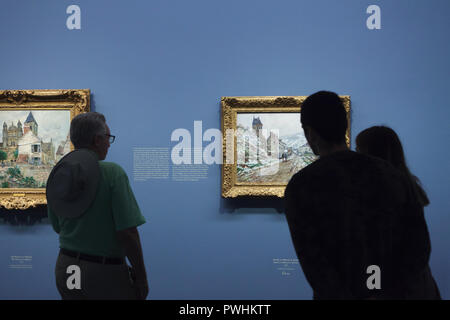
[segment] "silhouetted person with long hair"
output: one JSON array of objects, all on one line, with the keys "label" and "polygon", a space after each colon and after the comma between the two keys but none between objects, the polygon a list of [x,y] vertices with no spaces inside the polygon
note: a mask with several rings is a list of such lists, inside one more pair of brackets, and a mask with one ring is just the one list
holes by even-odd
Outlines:
[{"label": "silhouetted person with long hair", "polygon": [[310,146],[319,159],[301,170],[292,177],[285,190],[286,217],[294,247],[305,276],[312,288],[314,299],[400,299],[429,298],[427,294],[410,294],[410,285],[421,281],[424,268],[428,263],[430,251],[430,243],[421,205],[416,202],[407,177],[384,160],[352,151],[346,145],[346,133],[348,126],[347,113],[339,96],[332,92],[322,91],[309,96],[301,106],[301,123]]},{"label": "silhouetted person with long hair", "polygon": [[[362,153],[383,159],[402,172],[406,176],[410,183],[416,201],[423,207],[427,206],[430,202],[426,193],[422,187],[418,178],[411,173],[407,165],[406,160],[401,142],[398,136],[394,130],[385,126],[374,126],[362,131],[356,138],[356,151]],[[428,263],[423,274],[422,282],[417,281],[410,291],[416,290],[420,292],[410,292],[410,295],[414,295],[421,294],[425,297],[436,299],[440,299],[440,295],[438,287],[432,276]],[[426,238],[424,241],[428,241]]]},{"label": "silhouetted person with long hair", "polygon": [[384,126],[373,126],[373,127],[366,129],[359,133],[356,139],[356,151],[383,159],[405,174],[413,185],[417,200],[421,203],[422,206],[426,206],[430,203],[426,193],[421,186],[418,178],[411,173],[406,163],[405,157],[402,145],[398,136],[391,128]]}]

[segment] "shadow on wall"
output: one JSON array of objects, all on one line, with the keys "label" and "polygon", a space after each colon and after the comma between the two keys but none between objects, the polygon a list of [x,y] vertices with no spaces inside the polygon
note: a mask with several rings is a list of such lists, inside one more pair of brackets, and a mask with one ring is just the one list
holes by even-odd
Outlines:
[{"label": "shadow on wall", "polygon": [[37,223],[41,223],[43,218],[47,218],[47,208],[46,204],[41,206],[38,206],[34,208],[30,208],[25,210],[20,210],[16,209],[8,210],[4,208],[0,208],[0,217],[3,221],[12,225],[33,225]]},{"label": "shadow on wall", "polygon": [[241,197],[237,198],[220,198],[220,214],[243,213],[266,213],[271,214],[275,213],[282,214],[284,213],[284,198],[272,197]]}]

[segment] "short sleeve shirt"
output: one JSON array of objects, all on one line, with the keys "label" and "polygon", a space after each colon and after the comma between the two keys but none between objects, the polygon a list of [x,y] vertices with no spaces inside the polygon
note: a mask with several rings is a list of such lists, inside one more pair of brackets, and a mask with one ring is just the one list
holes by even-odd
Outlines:
[{"label": "short sleeve shirt", "polygon": [[124,257],[125,253],[116,236],[116,231],[138,226],[144,224],[146,221],[140,210],[130,185],[128,177],[122,167],[117,164],[111,162],[99,161],[100,173],[100,179],[96,197],[89,209],[80,217],[71,219],[58,216],[48,208],[48,216],[55,231],[59,233],[60,247],[66,249],[88,254],[107,257]]}]

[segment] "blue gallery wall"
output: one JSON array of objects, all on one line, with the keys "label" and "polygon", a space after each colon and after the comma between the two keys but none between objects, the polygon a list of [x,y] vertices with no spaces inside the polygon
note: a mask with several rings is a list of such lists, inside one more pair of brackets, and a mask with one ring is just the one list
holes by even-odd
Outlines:
[{"label": "blue gallery wall", "polygon": [[[174,147],[169,137],[175,128],[185,128],[193,132],[193,122],[201,119],[204,128],[220,128],[220,96],[239,96],[308,95],[323,88],[352,96],[352,136],[374,124],[386,124],[395,129],[402,139],[411,169],[421,180],[431,199],[426,215],[433,246],[431,266],[444,298],[450,298],[450,277],[449,192],[449,104],[445,94],[449,92],[450,46],[448,41],[450,4],[448,0],[382,1],[286,0],[170,1],[48,1],[3,0],[0,15],[0,89],[91,89],[93,110],[103,113],[117,141],[111,146],[107,160],[119,163],[127,171],[138,201],[148,222],[140,228],[150,283],[150,299],[310,299],[312,293],[298,265],[290,276],[283,276],[273,259],[296,259],[284,215],[277,212],[280,202],[226,202],[220,197],[220,166],[210,166],[207,179],[196,182],[177,182],[170,179],[133,182],[133,147]],[[44,219],[42,224],[30,226],[0,225],[0,299],[58,299],[53,273],[58,247],[58,237]],[[65,9],[73,3],[81,7],[81,30],[67,30]],[[366,8],[372,4],[380,5],[382,15],[382,30],[368,30]],[[32,255],[32,269],[9,269],[11,256]]]}]

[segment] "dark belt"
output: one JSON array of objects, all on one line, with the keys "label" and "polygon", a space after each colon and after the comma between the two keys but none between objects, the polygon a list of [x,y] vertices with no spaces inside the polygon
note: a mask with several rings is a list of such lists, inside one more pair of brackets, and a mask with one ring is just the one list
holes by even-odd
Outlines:
[{"label": "dark belt", "polygon": [[124,258],[111,258],[92,255],[85,254],[69,250],[62,248],[60,248],[60,253],[65,255],[79,259],[97,263],[106,264],[122,264],[125,262]]}]

